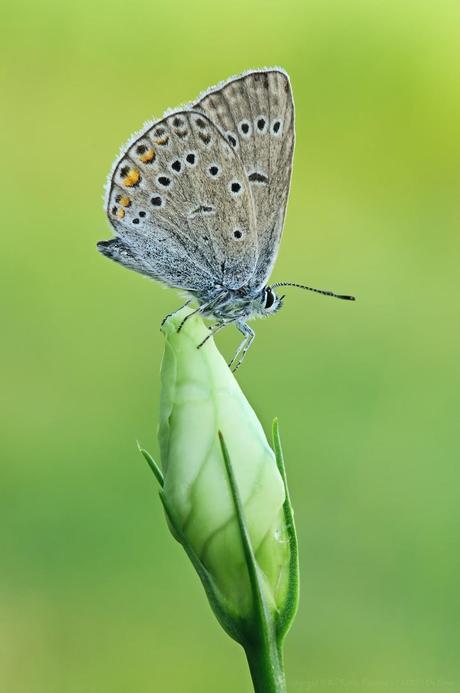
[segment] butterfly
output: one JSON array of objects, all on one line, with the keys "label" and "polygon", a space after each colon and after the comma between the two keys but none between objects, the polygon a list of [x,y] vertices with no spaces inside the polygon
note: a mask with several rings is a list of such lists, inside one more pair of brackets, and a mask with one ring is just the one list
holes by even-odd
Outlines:
[{"label": "butterfly", "polygon": [[293,286],[349,300],[354,298],[289,282],[267,283],[278,253],[284,221],[290,185],[295,137],[294,103],[288,74],[280,68],[247,71],[207,90],[192,104],[168,113],[160,120],[148,124],[131,139],[115,162],[106,189],[106,211],[116,237],[96,244],[102,254],[126,267],[186,293],[198,306],[184,318],[178,329],[195,313],[214,318],[215,323],[206,340],[227,325],[234,324],[244,336],[229,366],[237,370],[256,335],[247,323],[249,319],[271,315],[281,308],[284,296],[278,296],[275,289],[282,286]]}]

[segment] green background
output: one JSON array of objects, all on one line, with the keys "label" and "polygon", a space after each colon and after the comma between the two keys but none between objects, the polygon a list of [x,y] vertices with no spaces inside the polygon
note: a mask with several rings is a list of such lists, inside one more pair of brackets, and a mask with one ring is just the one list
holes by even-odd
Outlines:
[{"label": "green background", "polygon": [[[101,203],[103,183],[119,147],[144,121],[194,97],[205,87],[249,67],[280,64],[291,74],[297,110],[297,140],[292,190],[282,246],[273,277],[357,294],[355,305],[290,290],[283,311],[272,319],[256,323],[257,341],[237,377],[268,431],[273,415],[280,419],[301,550],[301,606],[285,648],[289,692],[460,691],[458,655],[459,593],[459,336],[460,4],[455,0],[230,2],[36,2],[19,0],[1,10],[1,147],[2,157],[1,324],[0,649],[1,693],[249,692],[251,688],[242,651],[219,629],[188,559],[168,533],[153,478],[136,449],[137,438],[156,454],[162,315],[178,305],[179,296],[107,261],[94,250],[96,241],[111,236]],[[224,354],[231,354],[239,335],[230,328],[218,339]]]}]

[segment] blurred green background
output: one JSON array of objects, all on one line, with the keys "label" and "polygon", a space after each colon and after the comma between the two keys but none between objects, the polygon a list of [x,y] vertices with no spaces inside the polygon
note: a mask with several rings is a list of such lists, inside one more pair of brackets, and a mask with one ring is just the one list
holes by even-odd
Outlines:
[{"label": "blurred green background", "polygon": [[[238,377],[267,429],[276,414],[280,419],[301,548],[302,592],[299,614],[287,641],[286,664],[290,692],[460,691],[458,652],[459,598],[459,350],[460,6],[458,1],[303,0],[211,2],[70,2],[19,0],[2,7],[1,74],[2,227],[1,324],[0,689],[1,693],[249,692],[251,688],[242,651],[218,628],[192,567],[167,530],[153,478],[136,449],[137,438],[156,454],[162,315],[178,305],[178,296],[104,259],[95,250],[96,241],[111,236],[101,202],[104,181],[120,145],[149,118],[193,98],[207,86],[249,67],[280,64],[291,74],[297,110],[297,144],[289,211],[274,277],[357,294],[359,300],[352,305],[290,290],[282,313],[256,324],[257,340]],[[230,328],[218,341],[225,354],[231,354],[239,336]]]}]

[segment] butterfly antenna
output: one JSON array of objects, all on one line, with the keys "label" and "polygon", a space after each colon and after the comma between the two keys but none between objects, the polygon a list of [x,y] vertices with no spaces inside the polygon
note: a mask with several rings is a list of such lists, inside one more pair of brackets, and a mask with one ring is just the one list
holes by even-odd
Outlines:
[{"label": "butterfly antenna", "polygon": [[273,288],[284,286],[291,286],[321,294],[327,296],[329,296],[344,300],[355,301],[355,296],[338,294],[331,291],[319,289],[295,283],[289,282],[277,282],[270,286]]}]

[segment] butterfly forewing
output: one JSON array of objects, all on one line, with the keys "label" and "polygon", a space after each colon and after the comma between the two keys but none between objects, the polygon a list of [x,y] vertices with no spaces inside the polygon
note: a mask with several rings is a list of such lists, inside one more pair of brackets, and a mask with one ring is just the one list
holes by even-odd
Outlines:
[{"label": "butterfly forewing", "polygon": [[194,106],[205,113],[219,126],[230,145],[238,154],[243,164],[250,186],[255,208],[258,245],[258,258],[254,272],[249,282],[249,286],[261,286],[266,282],[275,261],[280,241],[289,190],[294,144],[294,107],[288,75],[280,69],[254,71],[232,79],[206,93]]},{"label": "butterfly forewing", "polygon": [[[248,283],[255,270],[258,254],[254,209],[250,186],[242,162],[230,144],[205,114],[187,109],[170,115],[146,129],[126,150],[116,164],[109,185],[107,213],[119,240],[111,246],[100,248],[103,253],[131,268],[159,279],[169,285],[192,290],[208,290],[219,284],[232,288],[238,288]],[[124,248],[129,248],[130,252],[120,252],[120,242]],[[144,259],[136,268],[136,257]]]}]

